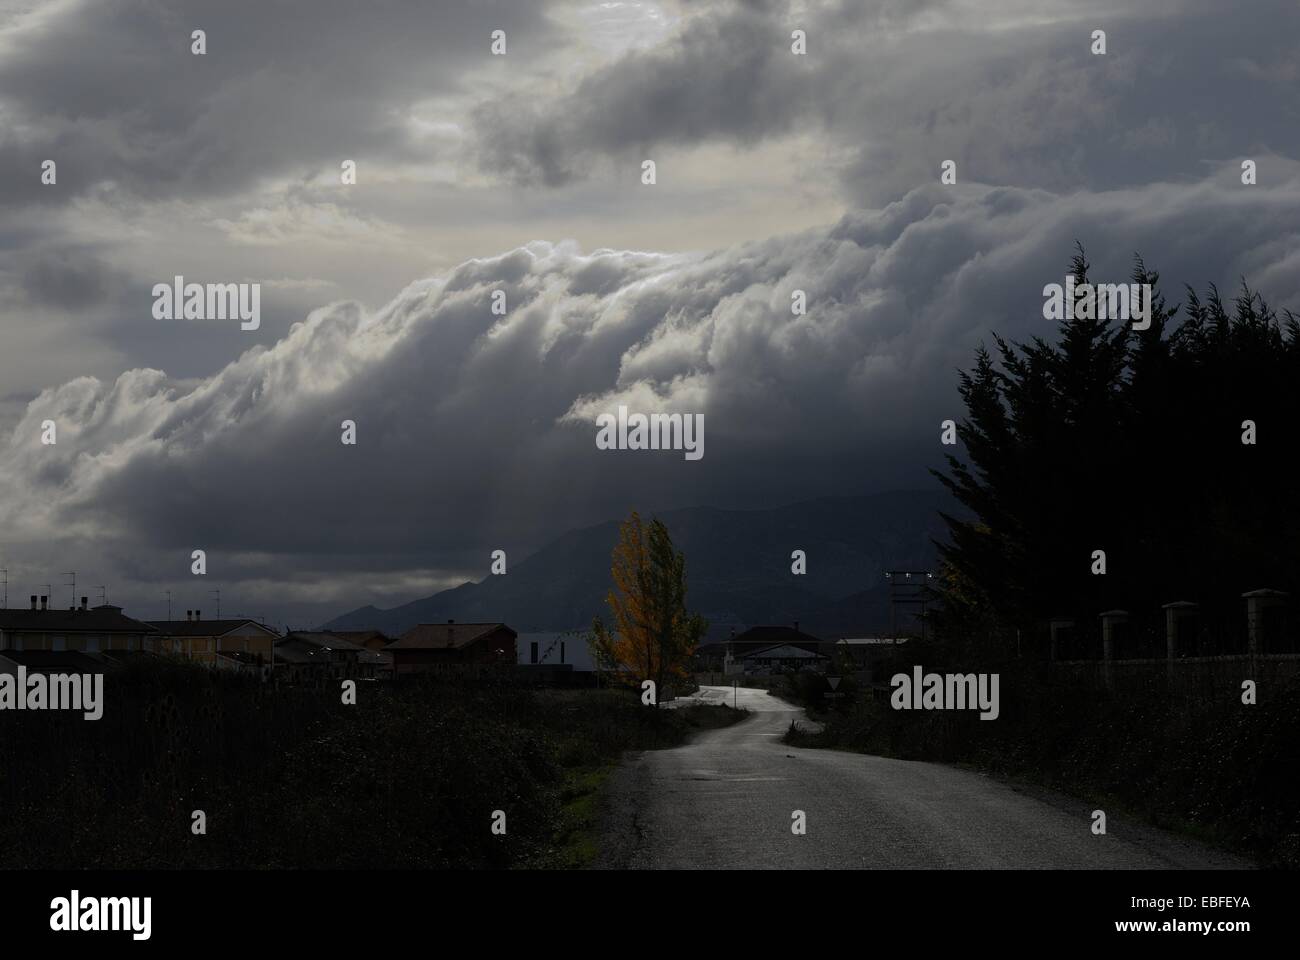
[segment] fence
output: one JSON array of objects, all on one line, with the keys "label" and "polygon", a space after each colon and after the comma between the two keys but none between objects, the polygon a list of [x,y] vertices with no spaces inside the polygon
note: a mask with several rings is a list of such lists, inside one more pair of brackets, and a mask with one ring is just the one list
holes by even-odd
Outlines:
[{"label": "fence", "polygon": [[1049,622],[1037,640],[1054,677],[1068,683],[1094,685],[1118,692],[1159,689],[1179,696],[1206,698],[1241,696],[1243,681],[1252,680],[1258,685],[1288,683],[1300,676],[1300,630],[1287,604],[1287,593],[1263,589],[1241,594],[1243,603],[1218,600],[1206,605],[1181,600],[1165,604],[1157,611],[1110,610],[1081,622],[1060,617]]},{"label": "fence", "polygon": [[1211,700],[1240,698],[1245,680],[1255,681],[1257,687],[1268,689],[1300,679],[1300,654],[1264,654],[1254,656],[1244,655],[1099,661],[1058,661],[1050,665],[1053,679],[1072,686],[1091,686],[1108,690],[1118,694],[1131,694],[1160,692],[1190,699]]}]

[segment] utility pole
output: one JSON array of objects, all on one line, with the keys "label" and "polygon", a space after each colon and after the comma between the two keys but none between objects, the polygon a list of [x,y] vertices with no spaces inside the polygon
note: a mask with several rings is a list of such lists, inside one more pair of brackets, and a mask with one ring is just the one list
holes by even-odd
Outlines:
[{"label": "utility pole", "polygon": [[167,600],[167,619],[170,623],[172,619],[172,591],[168,590],[165,593]]},{"label": "utility pole", "polygon": [[925,623],[924,614],[929,600],[925,592],[933,578],[933,573],[926,571],[913,571],[895,570],[886,572],[885,577],[889,581],[890,595],[891,639],[897,640],[896,611],[896,604],[909,604],[920,605],[922,610],[922,640],[924,640]]}]

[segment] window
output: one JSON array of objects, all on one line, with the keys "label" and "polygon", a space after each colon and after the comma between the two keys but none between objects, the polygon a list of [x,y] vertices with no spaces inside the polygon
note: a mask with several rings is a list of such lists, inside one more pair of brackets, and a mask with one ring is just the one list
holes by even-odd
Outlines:
[{"label": "window", "polygon": [[54,651],[66,651],[66,638],[63,636],[54,636],[51,649]]},{"label": "window", "polygon": [[536,640],[530,643],[530,664],[536,664],[539,662],[539,644]]}]

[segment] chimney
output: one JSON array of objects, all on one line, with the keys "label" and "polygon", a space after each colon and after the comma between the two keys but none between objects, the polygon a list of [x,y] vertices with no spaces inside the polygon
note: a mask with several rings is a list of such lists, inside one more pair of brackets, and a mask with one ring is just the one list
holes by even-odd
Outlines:
[{"label": "chimney", "polygon": [[43,594],[40,598],[40,609],[45,612],[48,608],[48,596]]},{"label": "chimney", "polygon": [[193,617],[193,610],[186,610],[186,622],[192,621]]},{"label": "chimney", "polygon": [[33,611],[37,610],[37,595],[30,595],[30,604]]},{"label": "chimney", "polygon": [[795,620],[793,626],[796,633],[799,632],[799,621]]},{"label": "chimney", "polygon": [[197,622],[201,619],[201,611],[195,608],[194,613],[194,621]]},{"label": "chimney", "polygon": [[88,597],[84,596],[80,598],[80,609],[84,611],[88,609]]}]

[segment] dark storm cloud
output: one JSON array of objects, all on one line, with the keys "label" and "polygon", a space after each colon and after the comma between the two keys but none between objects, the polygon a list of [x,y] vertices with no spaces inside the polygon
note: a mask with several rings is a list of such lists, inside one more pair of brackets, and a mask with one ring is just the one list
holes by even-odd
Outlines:
[{"label": "dark storm cloud", "polygon": [[[537,242],[421,279],[374,313],[347,301],[308,311],[341,291],[320,259],[338,251],[311,234],[331,194],[300,185],[265,198],[252,188],[277,173],[301,183],[342,157],[425,160],[402,117],[421,98],[466,91],[465,68],[483,63],[490,29],[509,30],[512,58],[540,48],[552,30],[534,3],[121,3],[51,4],[0,52],[0,157],[15,174],[0,178],[0,205],[72,204],[0,223],[0,284],[7,372],[26,373],[33,355],[14,345],[57,315],[64,323],[42,349],[79,349],[88,330],[122,348],[121,377],[31,377],[51,386],[32,399],[11,381],[3,405],[23,405],[0,462],[5,562],[29,581],[51,570],[98,566],[156,605],[159,585],[187,579],[190,550],[208,549],[213,578],[259,590],[274,612],[312,592],[338,610],[377,596],[417,595],[453,572],[482,573],[490,549],[535,547],[547,535],[625,513],[693,504],[754,505],[928,483],[942,418],[960,416],[954,375],[992,330],[1015,337],[1054,333],[1041,314],[1043,284],[1061,281],[1075,238],[1084,241],[1102,279],[1125,280],[1134,249],[1162,272],[1171,301],[1185,282],[1231,286],[1244,274],[1280,308],[1300,305],[1300,168],[1289,160],[1297,139],[1296,7],[1267,0],[1240,14],[1228,5],[1169,2],[1095,16],[1066,3],[1018,21],[1003,3],[822,4],[796,24],[781,3],[687,4],[687,32],[579,77],[563,97],[521,88],[483,104],[473,117],[482,167],[526,184],[568,183],[575,220],[649,222],[615,193],[584,198],[580,179],[612,160],[640,162],[650,150],[714,143],[759,147],[799,134],[807,143],[806,178],[840,173],[852,212],[828,226],[687,256]],[[176,272],[201,281],[263,280],[263,330],[245,339],[234,326],[151,323],[149,287]],[[593,418],[618,406],[705,413],[705,459],[596,450]],[[335,247],[395,241],[354,209],[328,208],[340,221]],[[389,202],[473,220],[476,200],[411,197],[401,180],[388,184]],[[282,287],[253,274],[276,245],[306,250]],[[129,258],[103,235],[120,211],[124,250],[174,214],[180,226]],[[527,222],[543,191],[519,190],[494,209]],[[1261,186],[1242,187],[1233,161],[1258,158]],[[39,187],[39,160],[59,159],[59,189]],[[809,57],[791,57],[789,31],[808,29]],[[1088,33],[1108,29],[1108,57],[1088,55]],[[937,185],[943,158],[959,162],[959,186]],[[208,31],[208,56],[188,54],[192,28]],[[43,419],[60,425],[55,448],[38,443]],[[358,446],[339,443],[341,420],[357,421]],[[807,316],[790,315],[793,290],[808,292]],[[491,314],[494,289],[506,291],[509,315]]]},{"label": "dark storm cloud", "polygon": [[[370,240],[346,232],[357,220],[336,191],[341,159],[357,159],[363,180],[386,163],[432,160],[436,145],[409,123],[413,106],[429,98],[473,97],[475,71],[488,67],[491,30],[506,29],[511,41],[510,69],[522,73],[557,42],[544,5],[520,0],[477,2],[298,0],[180,0],[166,4],[146,0],[52,0],[0,23],[0,319],[0,379],[27,389],[86,373],[155,365],[178,377],[209,373],[255,342],[272,343],[311,308],[338,294],[328,266],[312,264],[309,253]],[[264,281],[263,325],[255,335],[183,324],[160,326],[150,315],[152,285],[178,274],[202,281]],[[322,170],[336,183],[333,196],[302,185]],[[41,184],[42,162],[57,162],[57,185]],[[206,31],[207,54],[190,53],[194,29]],[[14,412],[4,407],[0,422],[11,427]],[[267,246],[281,255],[276,266],[264,255]],[[275,180],[291,186],[276,194]]]},{"label": "dark storm cloud", "polygon": [[[1163,273],[1171,302],[1180,299],[1180,282],[1231,284],[1244,273],[1279,307],[1300,305],[1294,229],[1300,221],[1300,175],[1281,188],[1248,188],[1212,182],[1064,196],[1040,190],[924,187],[880,211],[848,214],[835,226],[690,257],[596,250],[538,243],[412,285],[374,315],[346,302],[316,311],[273,346],[254,348],[210,378],[183,384],[156,370],[132,370],[111,384],[86,377],[47,391],[30,403],[0,464],[2,512],[11,519],[9,543],[55,551],[64,535],[136,556],[135,567],[161,577],[202,547],[231,579],[282,567],[287,578],[340,577],[349,562],[459,569],[500,546],[533,545],[545,535],[626,512],[696,503],[753,504],[925,483],[924,465],[939,461],[939,422],[960,415],[954,373],[993,330],[1015,337],[1053,333],[1041,313],[1043,284],[1061,281],[1075,237],[1085,241],[1100,280],[1124,280],[1136,247]],[[593,418],[621,403],[635,409],[705,413],[705,457],[690,463],[677,454],[597,451]],[[39,424],[48,417],[61,425],[58,447],[39,446]],[[343,419],[358,423],[358,446],[339,443]],[[808,292],[808,315],[791,316],[792,290]],[[490,313],[493,289],[507,292],[508,316]]]},{"label": "dark storm cloud", "polygon": [[120,296],[129,283],[128,278],[101,259],[95,252],[84,247],[67,247],[52,249],[38,248],[24,252],[20,258],[21,282],[22,290],[29,301],[65,309],[77,309],[99,304]]},{"label": "dark storm cloud", "polygon": [[[228,191],[292,169],[336,168],[341,158],[367,159],[417,156],[402,112],[417,100],[459,92],[465,76],[486,59],[491,30],[504,28],[512,41],[511,55],[524,64],[544,50],[551,31],[544,5],[524,0],[481,0],[473,3],[420,0],[276,0],[178,0],[164,4],[143,0],[52,3],[5,34],[0,64],[0,109],[7,121],[0,131],[0,154],[7,170],[0,182],[0,205],[59,202],[108,180],[154,200]],[[41,188],[39,163],[47,158],[59,162],[59,192]],[[206,31],[207,55],[192,56],[190,35],[195,28]]]},{"label": "dark storm cloud", "polygon": [[527,183],[561,184],[586,172],[594,153],[635,156],[654,144],[691,142],[719,138],[750,142],[788,132],[800,110],[810,108],[812,91],[798,62],[781,43],[773,11],[763,4],[744,4],[720,14],[703,14],[672,44],[632,53],[588,77],[567,98],[542,104],[516,98],[486,103],[477,110],[473,119],[480,137],[479,154],[483,167]]},{"label": "dark storm cloud", "polygon": [[[648,51],[636,51],[588,76],[566,96],[539,104],[515,98],[482,104],[475,114],[481,166],[526,183],[560,184],[589,173],[604,160],[639,160],[654,148],[725,142],[746,146],[797,132],[815,134],[826,156],[809,156],[810,170],[834,161],[855,201],[884,202],[938,176],[941,160],[956,160],[961,180],[1053,189],[1097,189],[1202,176],[1207,166],[1258,153],[1300,155],[1300,56],[1292,40],[1300,31],[1300,8],[1283,0],[1267,0],[1249,7],[1188,1],[1120,9],[1084,4],[987,28],[980,19],[937,26],[933,11],[956,15],[957,3],[821,5],[797,21],[782,6],[746,4],[707,9],[687,21],[677,37]],[[791,55],[790,31],[797,26],[808,33],[808,56]],[[1090,54],[1091,31],[1107,30],[1108,54]],[[996,21],[1001,8],[989,3],[987,17]]]}]

